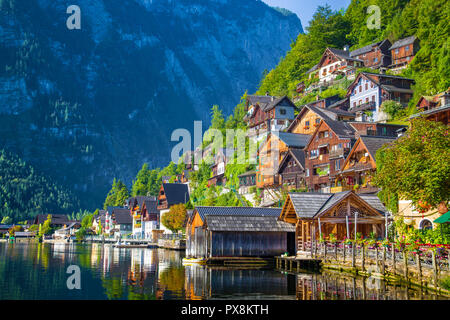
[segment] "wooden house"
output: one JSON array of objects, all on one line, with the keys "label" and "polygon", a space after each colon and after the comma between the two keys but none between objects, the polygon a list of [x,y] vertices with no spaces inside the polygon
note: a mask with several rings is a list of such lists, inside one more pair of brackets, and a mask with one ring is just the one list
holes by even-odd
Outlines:
[{"label": "wooden house", "polygon": [[278,173],[281,177],[281,184],[289,190],[304,188],[306,186],[305,177],[305,155],[304,150],[298,149],[289,149],[288,152],[281,162],[279,166]]},{"label": "wooden house", "polygon": [[142,236],[146,239],[151,239],[153,236],[152,231],[160,229],[160,214],[157,208],[158,201],[155,196],[150,199],[144,200],[142,207],[141,213],[142,219]]},{"label": "wooden house", "polygon": [[413,59],[419,50],[420,49],[419,40],[416,36],[411,36],[406,38],[398,40],[390,47],[392,63],[389,67],[392,71],[397,72],[407,67],[408,65]]},{"label": "wooden house", "polygon": [[376,193],[380,190],[376,187],[371,185],[372,176],[376,170],[376,151],[384,145],[392,142],[396,140],[396,137],[364,136],[365,135],[359,137],[343,164],[342,169],[338,174],[334,183],[335,187],[331,188],[331,193],[335,193],[348,190],[353,190],[357,193]]},{"label": "wooden house", "polygon": [[391,53],[390,49],[391,45],[390,41],[386,39],[382,41],[376,42],[350,52],[350,56],[359,60],[363,61],[365,67],[376,69],[385,68],[389,67],[391,64]]},{"label": "wooden house", "polygon": [[238,177],[239,179],[239,194],[246,194],[251,193],[250,189],[256,186],[256,171],[252,170],[239,175]]},{"label": "wooden house", "polygon": [[[160,212],[160,219],[162,219],[163,215],[168,212],[173,205],[180,204],[185,204],[190,201],[188,185],[187,184],[173,183],[163,183],[160,189],[157,199],[157,208]],[[161,223],[160,226],[161,230],[164,230],[165,233],[170,233],[172,232],[168,229]]]},{"label": "wooden house", "polygon": [[112,225],[111,233],[115,233],[123,235],[131,234],[133,230],[132,226],[133,220],[132,216],[131,215],[130,209],[126,208],[114,208],[111,213],[111,217]]},{"label": "wooden house", "polygon": [[403,131],[407,129],[407,126],[387,123],[364,122],[360,121],[349,121],[348,123],[351,127],[355,129],[355,138],[357,139],[361,136],[367,136],[388,137],[395,138],[400,136]]},{"label": "wooden house", "polygon": [[354,114],[341,109],[335,108],[321,108],[308,104],[303,106],[303,107],[299,113],[291,124],[286,131],[290,133],[303,134],[307,134],[312,135],[316,130],[320,123],[321,119],[329,119],[339,121],[350,121],[356,119]]},{"label": "wooden house", "polygon": [[384,237],[386,220],[385,214],[386,210],[384,206],[376,195],[358,195],[351,191],[336,193],[289,193],[280,215],[280,220],[295,225],[296,252],[305,250],[308,244],[312,242],[317,241],[321,238],[329,240],[330,234],[334,234],[338,240],[355,237],[355,230],[363,236],[368,237],[372,231],[379,238]]},{"label": "wooden house", "polygon": [[315,192],[330,192],[330,188],[334,186],[333,183],[337,174],[341,169],[344,161],[355,141],[355,130],[352,126],[345,122],[332,120],[325,118],[320,121],[319,125],[305,148],[305,178],[308,189]]},{"label": "wooden house", "polygon": [[133,237],[138,238],[143,238],[145,234],[144,228],[143,217],[143,210],[145,201],[156,201],[155,196],[137,196],[127,199],[127,207],[131,215],[132,219],[132,231]]},{"label": "wooden house", "polygon": [[356,114],[356,121],[366,121],[377,122],[389,120],[387,116],[380,108],[383,102],[388,100],[397,102],[406,107],[413,94],[411,86],[415,80],[402,77],[365,72],[361,72],[347,89],[347,96],[349,100],[350,107],[348,111]]},{"label": "wooden house", "polygon": [[326,48],[319,63],[317,68],[319,71],[319,82],[322,84],[328,84],[334,80],[338,75],[342,75],[348,77],[346,78],[351,78],[355,76],[356,68],[364,66],[364,62],[356,58],[351,57],[347,47],[342,50],[334,48]]},{"label": "wooden house", "polygon": [[225,170],[226,166],[229,162],[233,160],[234,155],[235,151],[234,149],[227,149],[219,148],[214,156],[214,162],[210,167],[213,175],[208,181],[208,186],[215,185],[222,186],[226,184]]},{"label": "wooden house", "polygon": [[223,257],[272,257],[287,252],[294,253],[294,227],[288,223],[277,220],[281,212],[280,208],[236,207],[196,207],[186,226],[186,257],[206,258]]},{"label": "wooden house", "polygon": [[258,163],[256,175],[256,184],[258,188],[262,188],[276,186],[280,186],[280,181],[278,173],[279,165],[289,148],[301,149],[305,147],[310,139],[310,135],[304,134],[298,134],[282,132],[271,132],[265,141],[260,147],[258,151]]},{"label": "wooden house", "polygon": [[[61,214],[51,214],[51,221],[50,226],[53,228],[59,228],[68,226],[72,221],[69,219],[67,215]],[[48,214],[39,214],[35,217],[34,224],[38,225],[42,224],[47,220],[48,216]]]},{"label": "wooden house", "polygon": [[319,75],[318,64],[316,64],[307,71],[304,73],[307,74],[309,79],[314,78],[318,78]]},{"label": "wooden house", "polygon": [[447,125],[450,123],[450,89],[446,91],[438,94],[434,96],[424,96],[420,98],[417,104],[417,108],[419,111],[419,113],[412,116],[410,119],[413,119],[422,116],[427,119],[431,121],[441,122]]},{"label": "wooden house", "polygon": [[265,96],[247,95],[246,107],[247,113],[244,117],[244,121],[248,124],[250,135],[258,135],[264,132],[276,131],[283,130],[288,127],[291,122],[295,117],[294,112],[296,108],[295,104],[286,96],[280,97],[281,98],[267,95]]}]

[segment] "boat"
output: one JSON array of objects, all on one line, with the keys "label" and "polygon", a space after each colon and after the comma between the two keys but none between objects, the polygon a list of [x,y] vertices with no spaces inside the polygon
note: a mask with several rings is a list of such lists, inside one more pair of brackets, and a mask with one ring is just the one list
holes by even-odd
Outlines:
[{"label": "boat", "polygon": [[118,248],[147,248],[151,247],[150,245],[146,244],[128,244],[130,243],[119,244],[115,243],[117,244],[113,244],[113,247]]}]

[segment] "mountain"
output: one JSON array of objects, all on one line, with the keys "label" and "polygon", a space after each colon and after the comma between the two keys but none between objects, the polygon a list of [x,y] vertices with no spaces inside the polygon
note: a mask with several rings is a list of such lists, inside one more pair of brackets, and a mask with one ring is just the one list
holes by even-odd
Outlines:
[{"label": "mountain", "polygon": [[81,30],[70,30],[66,27],[67,9],[73,3],[65,0],[0,0],[0,147],[12,152],[43,173],[74,192],[81,200],[83,206],[92,208],[100,204],[114,177],[129,183],[143,163],[148,162],[151,168],[169,162],[170,151],[174,144],[170,141],[171,133],[176,128],[192,129],[194,120],[208,121],[211,106],[218,103],[227,115],[245,91],[255,92],[264,70],[273,68],[286,52],[299,33],[303,32],[301,23],[296,15],[274,9],[257,0],[79,0],[75,2],[81,8]]}]

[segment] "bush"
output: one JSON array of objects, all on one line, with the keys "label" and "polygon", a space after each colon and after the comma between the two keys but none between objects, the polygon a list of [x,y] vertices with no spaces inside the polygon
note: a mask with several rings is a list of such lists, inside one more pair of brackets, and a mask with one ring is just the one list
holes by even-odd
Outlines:
[{"label": "bush", "polygon": [[440,281],[440,285],[445,289],[450,290],[450,276],[444,278]]}]

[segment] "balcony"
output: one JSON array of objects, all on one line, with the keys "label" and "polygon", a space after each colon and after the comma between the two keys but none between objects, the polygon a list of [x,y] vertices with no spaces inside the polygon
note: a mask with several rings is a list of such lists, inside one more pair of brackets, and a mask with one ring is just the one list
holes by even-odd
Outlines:
[{"label": "balcony", "polygon": [[339,148],[337,149],[331,149],[329,153],[329,159],[331,159],[336,158],[343,157],[345,153],[349,151],[349,149],[347,148]]},{"label": "balcony", "polygon": [[352,186],[339,186],[335,187],[331,187],[331,193],[337,193],[345,191],[348,191],[353,189]]},{"label": "balcony", "polygon": [[373,110],[376,109],[376,102],[372,101],[370,102],[364,103],[350,109],[351,112],[357,112],[369,110]]}]

